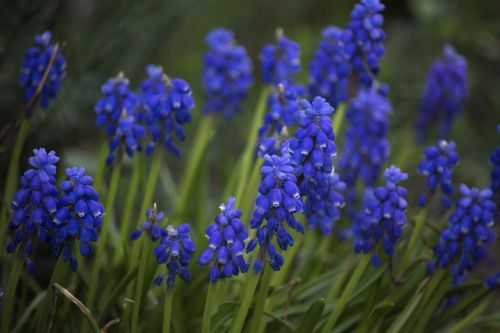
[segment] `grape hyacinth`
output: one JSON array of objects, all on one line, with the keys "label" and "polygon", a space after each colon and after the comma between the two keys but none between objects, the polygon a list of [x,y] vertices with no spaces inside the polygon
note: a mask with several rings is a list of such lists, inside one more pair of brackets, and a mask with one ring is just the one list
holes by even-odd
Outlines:
[{"label": "grape hyacinth", "polygon": [[117,77],[109,79],[102,87],[101,92],[105,95],[97,101],[94,109],[96,113],[96,126],[104,128],[106,135],[110,137],[114,135],[117,129],[119,122],[124,110],[126,110],[126,114],[131,114],[136,108],[138,100],[136,94],[129,88],[129,80],[120,72]]},{"label": "grape hyacinth", "polygon": [[77,268],[77,260],[72,251],[75,240],[79,240],[79,250],[81,255],[85,257],[90,255],[92,251],[90,242],[96,242],[102,225],[102,218],[104,214],[104,207],[99,201],[99,196],[93,187],[93,178],[85,174],[85,169],[81,167],[66,168],[67,180],[63,181],[60,186],[62,193],[58,203],[58,210],[54,217],[56,232],[53,242],[53,253],[57,256],[62,254],[64,262],[68,262],[74,272]]},{"label": "grape hyacinth", "polygon": [[132,157],[135,151],[141,151],[142,149],[140,141],[146,134],[145,130],[141,124],[136,121],[136,118],[133,114],[129,113],[124,109],[115,132],[111,137],[109,143],[109,154],[107,158],[106,163],[108,166],[112,164],[115,159],[115,154],[117,150],[120,157],[121,151],[123,148],[129,157]]},{"label": "grape hyacinth", "polygon": [[[426,177],[427,181],[426,180],[427,187],[431,194],[434,194],[439,188],[444,196],[441,201],[446,209],[452,204],[449,199],[453,193],[452,175],[454,166],[458,163],[459,157],[455,149],[457,145],[452,141],[448,142],[444,140],[439,140],[436,146],[431,146],[425,149],[424,154],[424,160],[418,164],[418,173]],[[428,194],[422,194],[419,198],[419,202],[421,206],[426,205],[428,198]]]},{"label": "grape hyacinth", "polygon": [[142,100],[139,115],[144,122],[148,133],[153,140],[146,146],[146,153],[151,154],[154,150],[157,142],[161,142],[165,148],[171,152],[176,156],[180,156],[180,150],[175,141],[176,138],[182,141],[186,139],[183,124],[191,122],[191,116],[190,112],[195,105],[190,85],[185,81],[181,79],[168,77],[163,71],[162,66],[149,65],[147,68],[148,78],[141,83]]},{"label": "grape hyacinth", "polygon": [[387,138],[388,122],[388,116],[391,111],[391,106],[390,102],[382,89],[369,88],[360,90],[357,97],[352,100],[346,112],[346,118],[348,123],[348,127],[346,131],[346,140],[343,153],[339,160],[338,167],[341,171],[342,180],[346,182],[348,188],[353,189],[358,179],[361,178],[365,185],[369,187],[375,183],[379,176],[382,165],[387,161],[390,150],[389,142]]},{"label": "grape hyacinth", "polygon": [[199,257],[197,262],[201,265],[210,265],[209,279],[212,282],[241,273],[246,273],[249,266],[245,261],[243,257],[243,251],[245,247],[245,243],[248,239],[248,230],[240,219],[242,213],[240,209],[234,208],[235,200],[233,197],[229,197],[227,203],[223,204],[219,207],[221,211],[217,216],[214,223],[209,226],[206,231],[206,236],[210,245]]},{"label": "grape hyacinth", "polygon": [[336,222],[340,217],[340,209],[345,206],[345,201],[342,193],[345,189],[346,185],[341,180],[338,174],[331,174],[327,176],[326,183],[320,184],[307,194],[307,199],[304,204],[304,212],[310,227],[313,228],[319,227],[319,229],[323,235],[327,236],[331,234]]},{"label": "grape hyacinth", "polygon": [[277,251],[273,240],[275,236],[279,248],[284,251],[294,243],[292,235],[286,230],[285,223],[292,229],[303,234],[304,229],[301,223],[295,219],[295,214],[303,212],[303,206],[297,183],[297,179],[293,174],[293,166],[289,156],[267,155],[264,158],[264,163],[260,170],[262,177],[262,181],[258,189],[259,194],[256,200],[256,206],[251,219],[250,224],[252,229],[256,229],[256,238],[250,240],[245,251],[248,253],[252,252],[258,244],[259,246],[259,252],[257,257],[254,262],[253,270],[254,274],[259,274],[262,270],[266,260],[274,271],[280,270],[284,260],[283,256]]},{"label": "grape hyacinth", "polygon": [[434,271],[436,267],[449,268],[454,283],[465,279],[467,271],[472,271],[477,263],[484,257],[486,250],[486,245],[493,242],[496,237],[493,229],[496,206],[492,200],[492,192],[489,188],[481,190],[477,188],[469,188],[465,184],[461,184],[459,188],[461,198],[456,201],[456,206],[455,211],[448,217],[448,226],[441,232],[438,244],[434,248],[435,259],[429,262],[427,270],[429,274]]},{"label": "grape hyacinth", "polygon": [[276,34],[277,44],[269,44],[263,47],[260,54],[261,66],[262,74],[264,83],[269,84],[277,84],[285,82],[292,82],[294,76],[300,72],[300,47],[298,43],[284,36],[283,30],[278,29]]},{"label": "grape hyacinth", "polygon": [[26,266],[29,272],[34,274],[35,270],[35,266],[33,262],[30,258],[33,251],[33,242],[36,239],[49,244],[52,240],[50,234],[54,226],[53,217],[57,210],[58,191],[55,185],[56,183],[56,164],[59,160],[54,151],[47,152],[45,148],[33,149],[34,156],[28,159],[29,163],[32,167],[25,172],[20,180],[20,188],[13,197],[11,205],[11,209],[12,217],[8,225],[8,228],[15,231],[14,237],[7,245],[6,249],[7,253],[14,253],[19,245],[24,246],[24,253],[26,260]]},{"label": "grape hyacinth", "polygon": [[485,279],[483,284],[485,288],[489,290],[496,289],[500,287],[500,272],[498,272],[496,273],[491,275]]},{"label": "grape hyacinth", "polygon": [[465,59],[455,51],[451,45],[445,45],[443,49],[443,58],[434,61],[429,71],[424,89],[422,93],[420,110],[416,125],[417,140],[423,141],[426,137],[426,133],[428,129],[432,124],[437,122],[439,125],[439,134],[441,138],[445,138],[450,134],[453,123],[457,115],[463,112],[464,102],[468,94],[467,73],[467,64]]},{"label": "grape hyacinth", "polygon": [[299,124],[299,118],[300,104],[299,99],[305,95],[306,91],[304,86],[300,84],[294,84],[280,83],[275,88],[273,93],[269,96],[268,101],[269,111],[265,116],[262,125],[259,130],[259,147],[258,152],[261,157],[267,154],[280,154],[280,149],[281,145],[287,137],[287,127],[295,126]]},{"label": "grape hyacinth", "polygon": [[[497,198],[500,193],[500,144],[490,156],[490,160],[492,164],[491,179],[491,186],[490,186],[494,194]],[[497,128],[497,132],[500,133],[500,125],[498,125]]]},{"label": "grape hyacinth", "polygon": [[203,84],[207,100],[204,110],[205,113],[212,112],[221,112],[227,119],[240,111],[241,103],[245,98],[249,89],[253,85],[252,64],[251,60],[248,56],[245,47],[237,44],[233,32],[222,28],[218,28],[208,33],[206,40],[210,50],[204,55]]},{"label": "grape hyacinth", "polygon": [[181,224],[175,229],[171,224],[164,228],[157,224],[165,218],[163,212],[158,212],[156,204],[154,204],[153,208],[149,209],[146,214],[148,220],[144,222],[140,229],[136,230],[131,234],[130,239],[137,240],[144,231],[153,242],[159,241],[159,245],[154,248],[154,256],[156,257],[158,264],[165,264],[167,268],[167,273],[158,275],[154,280],[155,285],[160,286],[165,278],[168,287],[173,287],[175,280],[177,274],[182,280],[187,281],[191,275],[187,268],[195,249],[195,245],[192,241],[189,234],[190,228],[188,224]]},{"label": "grape hyacinth", "polygon": [[348,83],[351,70],[346,44],[348,42],[351,35],[349,30],[344,30],[330,26],[322,30],[322,38],[315,53],[314,58],[309,65],[310,81],[309,91],[312,96],[323,96],[335,108],[338,104],[348,99]]},{"label": "grape hyacinth", "polygon": [[350,31],[350,36],[349,40],[346,44],[346,49],[350,56],[350,60],[353,72],[357,75],[357,80],[361,86],[370,87],[374,81],[374,77],[379,73],[379,60],[385,53],[383,42],[385,34],[382,28],[384,18],[381,13],[386,7],[378,0],[362,0],[356,5],[351,13],[351,20],[348,24],[346,29]]},{"label": "grape hyacinth", "polygon": [[407,206],[406,196],[407,192],[406,188],[397,185],[398,183],[407,179],[408,175],[404,173],[398,168],[393,165],[385,170],[384,175],[386,182],[385,186],[374,188],[372,197],[366,197],[366,201],[364,204],[364,209],[354,228],[354,251],[357,253],[368,253],[373,252],[372,257],[372,263],[375,267],[379,266],[381,260],[378,254],[377,246],[380,244],[387,256],[392,257],[394,253],[395,244],[403,233],[403,229],[407,224],[407,218],[405,214]]},{"label": "grape hyacinth", "polygon": [[[23,63],[21,67],[21,72],[19,80],[20,85],[25,88],[23,99],[25,105],[31,108],[32,99],[36,96],[37,88],[40,89],[40,105],[42,109],[47,109],[49,104],[50,100],[56,98],[61,86],[62,81],[66,75],[66,61],[63,55],[59,44],[51,44],[51,33],[47,31],[42,34],[35,36],[35,46],[31,47],[27,49]],[[42,83],[43,79],[46,74],[45,82]],[[42,87],[38,88],[39,84],[43,84]],[[28,110],[28,115],[30,114],[31,110]]]}]

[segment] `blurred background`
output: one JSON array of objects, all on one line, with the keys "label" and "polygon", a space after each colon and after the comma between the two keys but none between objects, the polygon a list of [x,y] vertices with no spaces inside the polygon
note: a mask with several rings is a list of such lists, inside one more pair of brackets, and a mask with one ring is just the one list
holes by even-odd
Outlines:
[{"label": "blurred background", "polygon": [[[255,106],[260,84],[258,53],[263,45],[274,41],[276,27],[282,27],[286,35],[302,45],[302,71],[299,82],[308,82],[308,66],[320,36],[321,29],[328,25],[345,26],[356,0],[326,0],[295,1],[275,0],[234,1],[230,0],[182,0],[118,1],[102,0],[42,1],[19,0],[2,2],[0,16],[0,123],[2,128],[17,119],[22,109],[22,90],[17,83],[20,65],[26,48],[32,45],[34,35],[47,30],[53,31],[53,41],[65,41],[64,51],[68,64],[68,75],[64,82],[60,96],[47,112],[39,112],[34,117],[21,160],[24,164],[32,148],[41,146],[56,150],[66,165],[77,164],[85,166],[92,175],[97,162],[98,149],[106,142],[103,133],[94,126],[94,103],[99,98],[101,84],[122,70],[135,88],[145,76],[145,66],[151,63],[162,65],[170,76],[184,78],[192,85],[197,104],[193,124],[187,126],[187,140],[181,144],[183,154],[179,160],[169,155],[168,162],[172,177],[164,179],[167,185],[180,176],[189,156],[190,145],[197,134],[201,108],[204,102],[201,84],[202,56],[206,49],[205,34],[213,28],[224,27],[235,31],[238,41],[247,47],[254,62],[256,84],[244,106],[243,113],[228,122],[221,122],[209,153],[210,191],[218,194],[214,200],[218,202],[229,173],[245,144],[246,132]],[[419,99],[432,58],[440,56],[443,43],[450,42],[468,60],[470,93],[465,112],[456,122],[451,138],[457,142],[461,160],[456,172],[457,178],[472,185],[489,186],[489,155],[500,140],[495,127],[500,121],[500,2],[493,0],[476,1],[456,0],[385,0],[386,55],[382,62],[380,80],[391,86],[390,98],[393,104],[390,135],[393,153],[390,162],[397,162],[412,175],[416,173],[414,163],[420,158],[423,147],[414,142],[413,124],[418,111]],[[0,155],[0,173],[5,174],[12,146],[3,146]],[[419,186],[420,180],[414,178],[415,186]],[[342,138],[340,134],[337,140],[341,146]],[[428,143],[437,141],[435,136]]]}]

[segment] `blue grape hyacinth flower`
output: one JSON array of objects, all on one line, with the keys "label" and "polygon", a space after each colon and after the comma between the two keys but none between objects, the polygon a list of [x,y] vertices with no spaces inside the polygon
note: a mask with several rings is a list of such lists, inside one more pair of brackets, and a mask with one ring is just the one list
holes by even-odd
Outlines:
[{"label": "blue grape hyacinth flower", "polygon": [[329,26],[322,30],[322,38],[315,53],[314,58],[311,62],[309,68],[309,78],[310,84],[309,89],[311,96],[323,96],[335,108],[340,102],[344,102],[348,97],[348,86],[351,69],[350,61],[346,46],[351,34],[349,30],[343,30],[333,26]]},{"label": "blue grape hyacinth flower", "polygon": [[360,85],[364,87],[370,87],[374,81],[374,77],[379,73],[379,62],[385,51],[383,43],[385,36],[382,26],[384,21],[384,17],[381,13],[386,7],[378,0],[361,0],[354,8],[351,14],[351,20],[348,24],[346,29],[350,31],[350,37],[346,47],[350,56],[350,60],[353,72],[355,74]]},{"label": "blue grape hyacinth flower", "polygon": [[28,159],[29,163],[32,167],[25,172],[20,180],[20,189],[14,194],[11,205],[11,219],[8,225],[8,228],[15,231],[13,238],[6,246],[7,253],[14,253],[21,244],[24,248],[24,253],[26,260],[26,266],[29,272],[34,274],[35,270],[35,266],[33,262],[30,258],[33,252],[33,244],[36,239],[49,244],[52,241],[50,233],[54,227],[53,217],[57,210],[58,202],[58,191],[56,185],[56,164],[59,160],[54,151],[47,152],[45,148],[33,149],[34,156]]},{"label": "blue grape hyacinth flower", "polygon": [[275,237],[279,248],[283,251],[287,250],[294,242],[292,235],[287,231],[286,224],[290,228],[298,232],[303,233],[304,229],[300,221],[296,220],[295,214],[303,212],[303,206],[299,190],[297,186],[297,179],[294,175],[292,162],[288,156],[266,155],[264,158],[264,163],[260,170],[262,177],[262,181],[258,189],[259,193],[256,199],[256,206],[251,219],[250,224],[252,229],[256,229],[256,238],[250,240],[245,251],[250,254],[259,244],[259,249],[257,257],[254,262],[253,270],[254,274],[259,274],[262,270],[265,263],[268,262],[270,267],[275,271],[279,270],[283,264],[284,260],[283,256],[278,252],[274,243]]},{"label": "blue grape hyacinth flower", "polygon": [[146,135],[144,127],[136,120],[136,116],[126,110],[123,110],[122,115],[119,121],[115,132],[111,137],[109,143],[109,154],[106,160],[108,166],[112,164],[116,157],[116,153],[120,158],[122,154],[123,149],[129,157],[132,157],[135,151],[142,151],[141,141]]},{"label": "blue grape hyacinth flower", "polygon": [[[425,149],[424,154],[424,160],[418,163],[418,173],[426,177],[426,184],[431,196],[439,189],[444,196],[441,200],[446,209],[452,204],[449,199],[452,195],[454,191],[452,181],[453,168],[459,162],[459,157],[456,151],[456,144],[452,141],[448,142],[444,140],[439,140],[436,146],[431,146]],[[421,206],[426,205],[428,198],[428,194],[422,194],[419,198],[419,202]]]},{"label": "blue grape hyacinth flower", "polygon": [[[490,156],[490,160],[492,165],[491,178],[491,186],[490,186],[492,190],[494,195],[498,196],[499,193],[500,195],[500,145],[499,145]],[[497,128],[497,132],[500,133],[500,125],[498,125]]]},{"label": "blue grape hyacinth flower", "polygon": [[190,85],[182,79],[168,77],[164,72],[161,66],[149,65],[147,68],[148,78],[141,83],[141,100],[138,117],[144,122],[147,133],[152,139],[146,148],[146,153],[151,154],[154,150],[157,143],[160,142],[164,148],[171,152],[176,156],[180,156],[180,150],[175,141],[177,139],[182,141],[185,140],[184,124],[191,122],[191,111],[195,105]]},{"label": "blue grape hyacinth flower", "polygon": [[500,288],[500,271],[489,276],[485,279],[483,284],[486,289],[491,290]]},{"label": "blue grape hyacinth flower", "polygon": [[467,71],[467,64],[465,58],[458,54],[451,45],[445,45],[443,49],[443,57],[434,61],[429,71],[423,92],[421,98],[421,104],[416,125],[417,140],[423,141],[426,137],[427,132],[433,123],[438,123],[439,134],[441,138],[447,137],[450,133],[456,116],[463,112],[464,102],[468,94]]},{"label": "blue grape hyacinth flower", "polygon": [[292,82],[294,76],[300,72],[300,45],[294,41],[285,37],[282,29],[278,29],[276,35],[276,44],[269,44],[263,47],[260,54],[261,68],[264,83],[269,84],[278,84],[284,82]]},{"label": "blue grape hyacinth flower", "polygon": [[242,101],[246,98],[247,92],[253,83],[252,68],[252,64],[251,60],[247,54],[245,47],[237,44],[233,32],[222,28],[218,28],[208,33],[206,39],[209,49],[205,55],[203,61],[203,85],[205,90],[206,102],[204,109],[204,113],[215,112],[222,113],[227,119],[240,111]]},{"label": "blue grape hyacinth flower", "polygon": [[489,188],[481,190],[477,188],[469,188],[464,184],[460,184],[459,191],[461,196],[456,202],[455,209],[448,219],[448,226],[441,232],[438,244],[434,246],[434,258],[428,265],[427,271],[431,274],[437,267],[448,268],[454,282],[464,280],[468,271],[472,271],[478,262],[485,256],[486,250],[486,246],[494,241],[496,237],[495,233],[493,229],[496,206],[492,200],[492,192]]},{"label": "blue grape hyacinth flower", "polygon": [[379,244],[388,257],[393,257],[396,242],[400,239],[407,224],[407,218],[405,214],[407,206],[406,196],[407,192],[406,188],[397,185],[398,183],[407,179],[408,175],[393,165],[385,170],[384,175],[386,181],[386,185],[374,189],[372,196],[367,196],[364,204],[363,211],[354,228],[354,251],[357,253],[372,253],[372,264],[376,267],[380,264],[381,260],[379,256],[377,248]]},{"label": "blue grape hyacinth flower", "polygon": [[245,243],[248,239],[248,231],[245,225],[240,219],[242,213],[240,209],[234,207],[235,201],[234,197],[229,197],[226,204],[221,204],[220,209],[221,211],[215,219],[215,223],[211,224],[206,230],[206,235],[209,245],[207,249],[199,256],[198,261],[199,265],[210,265],[209,279],[212,282],[243,273],[247,272],[249,265],[245,260],[243,256],[243,251],[245,247]]},{"label": "blue grape hyacinth flower", "polygon": [[164,219],[164,213],[158,211],[155,203],[146,213],[148,220],[143,223],[140,229],[133,232],[130,237],[131,241],[139,238],[142,233],[146,233],[147,237],[151,239],[151,241],[155,242],[159,241],[159,243],[155,248],[153,253],[157,260],[158,264],[165,264],[167,270],[167,274],[161,274],[155,277],[154,282],[159,287],[165,279],[168,287],[173,287],[177,274],[182,280],[187,281],[191,275],[187,267],[190,263],[192,254],[195,252],[195,245],[191,239],[190,234],[190,228],[188,224],[180,224],[176,228],[169,224],[165,229],[157,223]]},{"label": "blue grape hyacinth flower", "polygon": [[129,88],[129,80],[120,72],[117,77],[109,79],[101,88],[101,92],[105,95],[96,102],[94,110],[96,114],[96,125],[99,127],[104,128],[106,135],[110,137],[115,134],[121,117],[125,109],[127,114],[133,113],[137,106],[138,100],[137,95]]},{"label": "blue grape hyacinth flower", "polygon": [[77,268],[77,260],[73,252],[74,243],[78,240],[80,254],[85,257],[89,256],[92,252],[91,242],[96,242],[102,225],[102,218],[104,214],[104,208],[99,200],[99,196],[93,186],[93,178],[85,174],[85,169],[81,167],[66,168],[67,180],[60,183],[61,194],[58,204],[58,209],[54,217],[54,222],[56,230],[55,236],[53,240],[53,253],[57,256],[62,255],[64,262],[68,262],[74,272]]},{"label": "blue grape hyacinth flower", "polygon": [[[23,99],[25,105],[29,107],[33,107],[33,105],[29,105],[37,92],[37,89],[46,75],[45,81],[41,87],[39,98],[40,100],[40,105],[42,109],[47,109],[49,105],[50,100],[56,98],[61,86],[62,81],[66,75],[66,61],[63,55],[59,44],[51,44],[51,33],[47,31],[42,34],[35,36],[35,45],[27,49],[23,63],[21,67],[21,72],[19,80],[20,85],[25,88]],[[28,110],[29,116],[32,110]]]},{"label": "blue grape hyacinth flower", "polygon": [[387,161],[390,151],[390,145],[387,137],[388,125],[388,117],[391,111],[391,104],[387,97],[382,89],[373,88],[359,90],[357,97],[352,100],[346,112],[346,118],[348,123],[348,127],[346,131],[346,140],[343,153],[339,160],[338,168],[341,172],[342,180],[346,182],[348,188],[354,188],[357,181],[360,178],[366,186],[370,187],[377,181],[383,164]]}]

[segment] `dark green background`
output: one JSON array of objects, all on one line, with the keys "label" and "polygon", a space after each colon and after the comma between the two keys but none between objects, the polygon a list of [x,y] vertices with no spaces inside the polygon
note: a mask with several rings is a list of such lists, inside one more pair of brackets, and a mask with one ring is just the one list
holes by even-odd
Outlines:
[{"label": "dark green background", "polygon": [[[189,149],[195,135],[203,99],[201,84],[201,60],[206,47],[203,39],[208,30],[221,26],[234,30],[239,41],[247,47],[255,65],[256,84],[244,106],[244,113],[228,123],[222,121],[210,152],[210,175],[212,190],[219,193],[245,142],[245,134],[259,90],[258,53],[263,44],[273,41],[275,27],[282,26],[287,35],[300,43],[303,48],[301,82],[307,83],[307,68],[322,28],[328,25],[345,26],[355,1],[290,1],[278,0],[238,1],[230,0],[116,1],[82,0],[70,1],[2,1],[0,16],[0,123],[3,127],[18,117],[22,109],[22,92],[16,81],[25,49],[30,46],[34,35],[47,29],[52,31],[54,39],[67,42],[64,50],[68,63],[68,74],[57,102],[51,104],[48,112],[36,114],[33,120],[23,154],[23,163],[33,147],[43,146],[57,150],[67,164],[83,164],[93,172],[98,148],[105,143],[103,135],[94,125],[93,105],[100,95],[100,86],[109,77],[123,70],[135,88],[145,75],[144,68],[149,63],[161,64],[169,75],[184,78],[192,84],[197,104],[194,123],[188,126],[188,139],[183,145],[182,159],[169,158],[169,163],[175,178],[186,163]],[[413,163],[401,163],[411,174],[415,173],[413,164],[421,155],[421,147],[414,142],[412,124],[415,118],[422,86],[432,59],[440,54],[443,43],[450,42],[468,59],[470,91],[465,114],[457,121],[452,137],[457,142],[462,164],[456,169],[460,179],[473,185],[486,186],[489,181],[489,154],[499,142],[495,129],[500,120],[498,109],[500,105],[500,1],[415,0],[397,1],[385,1],[386,56],[383,60],[380,78],[391,86],[390,97],[394,107],[390,135],[393,146],[392,162],[409,161]],[[0,172],[5,174],[11,146],[2,146]],[[337,140],[342,144],[342,135]]]}]

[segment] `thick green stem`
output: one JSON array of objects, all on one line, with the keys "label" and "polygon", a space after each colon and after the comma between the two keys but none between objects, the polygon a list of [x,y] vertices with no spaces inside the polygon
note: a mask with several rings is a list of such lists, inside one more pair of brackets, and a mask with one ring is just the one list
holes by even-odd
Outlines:
[{"label": "thick green stem", "polygon": [[333,118],[333,128],[334,134],[338,137],[339,132],[341,128],[343,122],[345,118],[346,109],[346,105],[347,104],[343,103],[336,109],[336,111]]},{"label": "thick green stem", "polygon": [[137,278],[137,282],[135,288],[134,298],[134,302],[132,306],[132,313],[131,332],[134,333],[138,332],[139,320],[139,315],[141,306],[142,298],[142,294],[143,288],[147,267],[148,257],[151,253],[151,246],[152,242],[146,237],[143,237],[142,242],[142,250],[139,267]]},{"label": "thick green stem", "polygon": [[420,236],[427,217],[428,211],[428,207],[422,208],[416,218],[416,223],[407,246],[402,260],[400,266],[401,266],[401,270],[405,269],[406,264],[408,263],[413,253],[418,240]]},{"label": "thick green stem", "polygon": [[206,300],[204,309],[202,327],[202,333],[209,333],[210,331],[211,319],[214,308],[214,303],[216,295],[216,290],[217,284],[211,282],[208,288]]},{"label": "thick green stem", "polygon": [[340,298],[336,304],[324,327],[322,331],[324,333],[330,333],[335,325],[337,321],[340,317],[342,313],[357,285],[370,261],[370,255],[362,255],[360,260]]},{"label": "thick green stem", "polygon": [[134,205],[138,190],[139,183],[141,174],[141,169],[140,165],[142,162],[142,156],[136,156],[134,170],[133,170],[129,185],[127,189],[127,195],[125,200],[125,204],[123,214],[122,221],[119,227],[120,231],[120,237],[119,239],[122,243],[122,247],[119,248],[115,255],[115,262],[119,261],[121,257],[121,259],[125,259],[125,250],[129,243],[129,237],[131,230],[131,225],[132,217],[134,213]]},{"label": "thick green stem", "polygon": [[264,267],[264,270],[260,285],[259,290],[256,297],[256,303],[252,318],[250,323],[250,327],[249,332],[260,332],[264,331],[265,327],[265,323],[263,320],[263,315],[269,289],[271,277],[271,271],[268,267]]},{"label": "thick green stem", "polygon": [[249,272],[250,275],[248,283],[243,290],[243,294],[241,300],[240,306],[237,313],[232,325],[230,332],[233,333],[241,333],[249,308],[252,302],[256,287],[260,277],[260,274],[256,275],[251,272]]},{"label": "thick green stem", "polygon": [[105,263],[103,261],[106,251],[107,239],[110,227],[110,223],[114,204],[119,184],[122,165],[120,160],[113,168],[110,185],[105,206],[105,214],[102,223],[102,228],[100,234],[99,241],[97,242],[95,254],[95,263],[92,271],[89,285],[90,289],[89,298],[87,303],[91,308],[94,303],[96,295],[100,289],[98,280],[101,271],[100,267],[105,267]]},{"label": "thick green stem", "polygon": [[3,200],[4,200],[0,213],[0,248],[5,248],[4,243],[6,235],[7,234],[4,229],[7,224],[8,211],[9,209],[19,176],[19,162],[20,156],[26,137],[28,129],[29,120],[28,118],[24,118],[21,123],[15,142],[12,154],[9,163]]},{"label": "thick green stem", "polygon": [[163,323],[163,327],[162,332],[165,333],[170,333],[171,326],[172,310],[173,291],[173,287],[167,287],[166,293],[165,296],[164,308]]},{"label": "thick green stem", "polygon": [[252,163],[252,159],[255,149],[258,132],[260,126],[266,109],[266,104],[268,93],[266,86],[262,91],[260,96],[258,102],[251,125],[249,131],[245,149],[243,153],[243,158],[238,180],[238,186],[236,190],[235,197],[237,199],[241,197],[247,185],[247,181],[249,173]]},{"label": "thick green stem", "polygon": [[12,311],[14,307],[14,303],[18,282],[22,271],[24,259],[19,255],[14,259],[14,264],[10,273],[9,278],[7,285],[5,297],[3,304],[3,311],[2,320],[0,324],[0,332],[5,333],[9,332],[9,326],[11,318]]},{"label": "thick green stem", "polygon": [[106,160],[109,149],[106,145],[102,145],[100,150],[99,155],[98,163],[94,179],[94,187],[97,193],[100,193],[102,186],[104,172],[106,169]]}]

